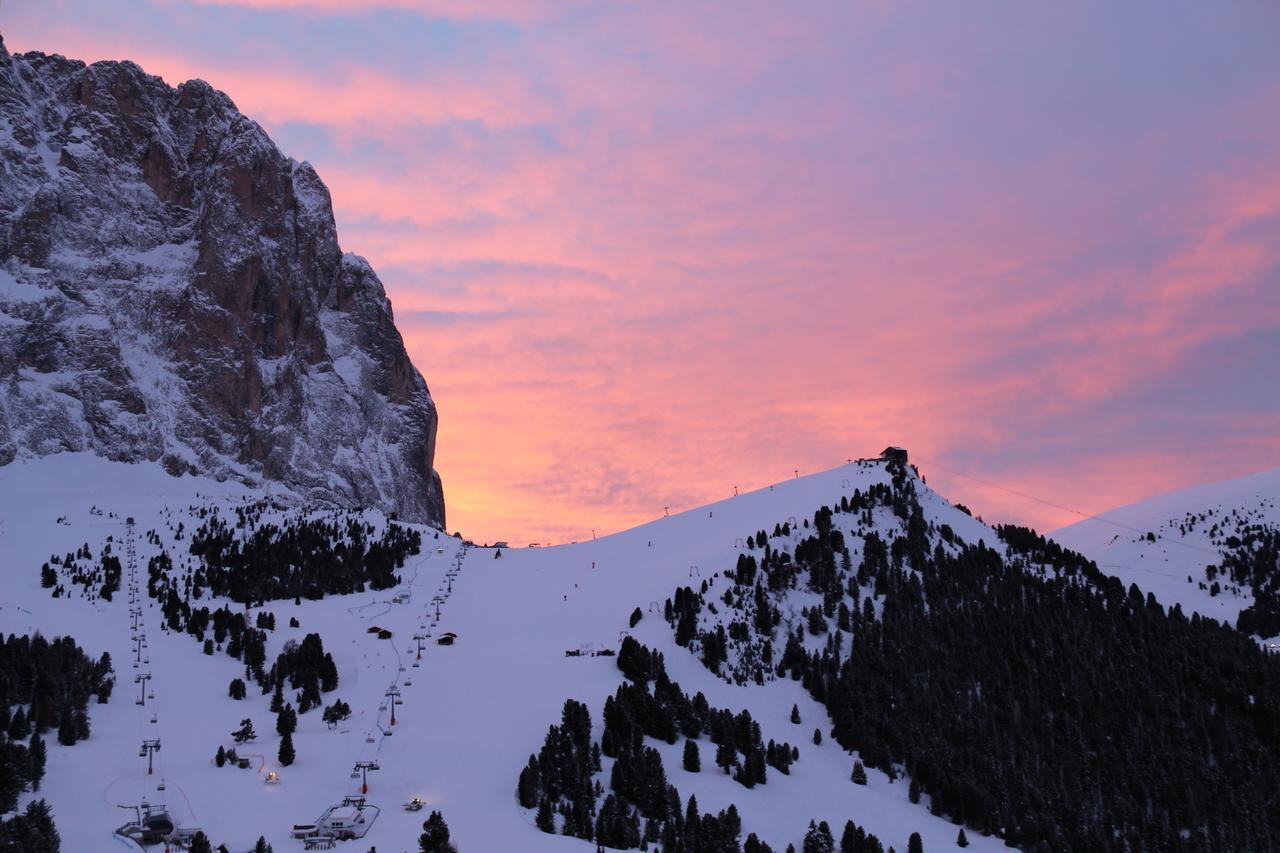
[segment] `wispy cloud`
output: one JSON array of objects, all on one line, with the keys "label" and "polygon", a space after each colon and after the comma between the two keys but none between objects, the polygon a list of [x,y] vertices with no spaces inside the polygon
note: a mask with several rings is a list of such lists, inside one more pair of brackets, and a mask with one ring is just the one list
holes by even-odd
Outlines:
[{"label": "wispy cloud", "polygon": [[[588,4],[374,0],[220,0],[138,3],[59,0],[3,10],[10,49],[47,49],[91,59],[129,57],[173,83],[199,75],[225,90],[296,158],[311,160],[332,190],[343,245],[370,258],[392,296],[401,330],[441,407],[439,457],[454,523],[476,538],[578,539],[680,508],[901,442],[926,460],[1090,512],[1160,490],[1280,463],[1276,414],[1280,377],[1258,366],[1280,362],[1280,69],[1274,8],[1173,2],[1161,11],[1102,2],[1049,9],[1005,4],[815,3],[800,14],[784,4]],[[932,483],[989,515],[1048,526],[1072,520],[1069,513],[924,465]]]}]

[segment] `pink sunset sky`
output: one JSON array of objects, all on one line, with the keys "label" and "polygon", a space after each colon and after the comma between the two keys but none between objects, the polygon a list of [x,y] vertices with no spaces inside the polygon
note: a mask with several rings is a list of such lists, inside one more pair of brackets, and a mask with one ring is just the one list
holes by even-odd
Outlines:
[{"label": "pink sunset sky", "polygon": [[368,257],[386,285],[407,345],[441,410],[437,465],[444,479],[450,527],[480,541],[563,541],[601,534],[775,481],[903,444],[934,487],[988,517],[1050,528],[1142,496],[1280,465],[1280,5],[1273,3],[584,3],[381,0],[11,0],[0,7],[0,27],[9,50],[56,52],[85,60],[130,59],[173,84],[198,76],[226,92],[294,158],[311,161],[332,190],[342,247]]}]

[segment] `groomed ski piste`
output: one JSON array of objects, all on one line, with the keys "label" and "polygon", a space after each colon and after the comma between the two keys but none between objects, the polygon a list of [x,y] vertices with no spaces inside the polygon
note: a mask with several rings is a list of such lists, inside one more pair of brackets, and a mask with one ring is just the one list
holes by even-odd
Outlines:
[{"label": "groomed ski piste", "polygon": [[[216,506],[227,512],[266,495],[242,485],[168,475],[153,465],[114,463],[86,454],[64,454],[0,467],[0,623],[6,633],[70,634],[92,657],[109,651],[118,678],[109,704],[90,704],[92,737],[70,748],[50,742],[46,778],[36,796],[49,800],[66,851],[99,851],[137,846],[113,834],[142,800],[165,809],[180,830],[198,827],[231,851],[250,850],[261,835],[279,852],[305,848],[292,831],[362,792],[379,811],[362,839],[337,843],[336,850],[414,851],[425,814],[440,809],[462,851],[592,850],[595,843],[539,832],[515,798],[516,777],[570,697],[588,703],[598,733],[603,702],[623,680],[613,657],[565,652],[617,649],[625,632],[665,655],[669,674],[689,692],[702,691],[713,706],[750,711],[768,738],[798,742],[802,753],[789,775],[771,774],[768,783],[749,790],[706,762],[700,774],[682,770],[678,745],[659,744],[671,783],[708,813],[736,804],[744,827],[780,851],[800,842],[811,820],[825,820],[837,831],[850,818],[901,851],[918,831],[927,850],[955,849],[957,826],[908,800],[908,784],[869,769],[866,787],[849,782],[853,757],[828,737],[817,747],[806,736],[814,727],[829,728],[826,712],[790,679],[737,687],[711,674],[689,650],[677,646],[660,609],[677,587],[701,582],[732,566],[752,532],[811,517],[820,506],[889,478],[883,462],[861,462],[780,483],[596,540],[557,547],[484,549],[424,527],[422,551],[400,570],[401,585],[383,591],[266,603],[277,624],[268,634],[267,661],[287,642],[317,631],[338,664],[340,683],[323,701],[344,700],[352,716],[332,731],[315,710],[299,716],[293,765],[281,768],[270,700],[251,680],[242,702],[228,697],[229,682],[246,674],[244,664],[220,652],[207,656],[193,637],[163,630],[159,604],[146,597],[145,565],[160,548],[147,538],[152,529],[177,563],[188,543],[174,539],[180,521],[191,531],[201,509]],[[134,518],[146,663],[137,660],[127,586],[110,603],[73,595],[54,599],[40,584],[40,565],[85,543],[96,557],[111,536],[120,555]],[[997,543],[992,531],[923,486],[919,495],[928,520],[949,524],[961,539]],[[254,721],[258,739],[236,750],[250,768],[215,767],[214,754],[246,716]],[[972,850],[1007,849],[1000,840],[969,832]],[[147,775],[146,739],[159,739],[153,775]],[[152,675],[144,708],[135,678],[143,668]],[[419,662],[414,636],[430,632]],[[646,616],[631,630],[627,619],[638,606]],[[794,704],[805,722],[797,727],[788,720]],[[435,642],[447,631],[457,636],[452,646]],[[403,808],[416,797],[426,805],[421,812]],[[368,632],[374,625],[392,633],[387,640]],[[369,523],[386,524],[378,513],[366,513]],[[402,703],[386,696],[394,686]]]}]

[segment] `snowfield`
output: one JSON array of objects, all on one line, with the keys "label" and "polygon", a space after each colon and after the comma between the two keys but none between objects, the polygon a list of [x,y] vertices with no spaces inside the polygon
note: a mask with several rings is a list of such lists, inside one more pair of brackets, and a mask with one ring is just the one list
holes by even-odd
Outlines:
[{"label": "snowfield", "polygon": [[[603,703],[623,680],[612,656],[565,656],[566,650],[616,649],[625,631],[665,655],[670,675],[690,694],[702,690],[713,706],[750,710],[768,738],[799,744],[801,755],[788,776],[771,771],[767,784],[748,790],[717,769],[705,739],[701,774],[682,770],[679,745],[654,744],[663,754],[669,780],[685,797],[694,793],[704,814],[737,804],[744,827],[780,851],[800,842],[810,820],[827,820],[837,835],[849,818],[902,851],[911,832],[920,832],[927,850],[954,849],[958,827],[908,800],[908,785],[870,769],[867,787],[849,782],[853,758],[827,736],[820,747],[810,741],[814,727],[831,728],[824,709],[790,679],[737,687],[714,676],[673,638],[661,605],[681,585],[696,585],[733,565],[747,535],[783,522],[797,523],[847,493],[889,479],[882,463],[856,463],[725,500],[591,542],[547,548],[464,548],[462,541],[423,527],[423,552],[408,559],[395,590],[269,604],[278,628],[268,633],[268,666],[285,642],[317,631],[339,665],[340,686],[323,701],[346,700],[354,713],[337,731],[326,728],[317,710],[299,716],[295,764],[281,768],[270,700],[251,680],[245,701],[228,698],[228,682],[245,674],[243,664],[219,651],[207,657],[194,637],[164,631],[159,607],[146,598],[145,562],[160,549],[146,535],[153,529],[179,568],[190,558],[175,530],[199,526],[195,513],[212,505],[228,510],[264,495],[235,483],[169,476],[153,465],[114,463],[86,454],[62,454],[0,467],[0,565],[6,573],[0,619],[6,633],[70,634],[93,657],[108,651],[118,680],[109,705],[90,704],[93,737],[71,748],[50,743],[47,776],[37,796],[49,799],[67,851],[99,851],[129,846],[110,833],[130,816],[120,805],[163,802],[181,825],[202,827],[216,845],[249,850],[261,834],[280,852],[303,848],[289,832],[360,789],[351,772],[356,761],[376,761],[367,798],[382,810],[366,839],[339,844],[341,850],[412,851],[428,811],[441,809],[461,851],[591,850],[594,843],[540,833],[513,796],[518,773],[570,697],[588,703],[598,734]],[[40,586],[40,564],[87,543],[95,559],[110,536],[123,559],[128,517],[134,517],[148,659],[135,669],[127,586],[110,603],[72,595],[56,599]],[[926,488],[920,490],[927,518],[948,523],[962,539],[996,544],[994,533]],[[213,755],[245,716],[253,720],[259,740],[237,751],[253,760],[250,770],[214,766]],[[417,667],[412,636],[422,630],[457,633],[454,646],[428,644]],[[393,682],[403,694],[394,728],[380,705]],[[140,741],[160,737],[156,774],[148,778]],[[135,673],[149,670],[155,697],[139,708]],[[1003,849],[1003,842],[970,832],[971,850]],[[416,795],[428,803],[423,812],[407,813],[401,806]],[[636,606],[647,614],[632,631],[627,619]],[[393,632],[389,640],[367,633],[373,624]],[[791,705],[799,705],[803,724],[789,723]],[[377,512],[365,514],[374,525],[386,523]],[[274,769],[281,783],[263,784]],[[451,584],[447,573],[462,558]],[[435,597],[443,597],[435,625]]]}]

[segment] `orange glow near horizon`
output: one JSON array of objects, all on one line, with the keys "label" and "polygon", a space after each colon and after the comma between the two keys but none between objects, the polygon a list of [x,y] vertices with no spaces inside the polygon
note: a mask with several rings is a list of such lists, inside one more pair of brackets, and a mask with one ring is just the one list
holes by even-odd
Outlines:
[{"label": "orange glow near horizon", "polygon": [[937,490],[987,518],[1053,529],[1079,516],[1015,492],[1090,514],[1170,489],[1280,466],[1280,148],[1280,65],[1265,22],[1204,11],[1160,29],[1129,9],[1054,10],[993,7],[988,15],[875,4],[820,4],[802,17],[774,4],[748,4],[730,17],[705,8],[415,0],[167,0],[130,5],[63,0],[3,11],[7,49],[55,51],[89,60],[129,58],[173,84],[198,75],[224,91],[292,156],[312,162],[331,190],[342,247],[370,258],[393,302],[398,326],[440,409],[438,453],[450,529],[478,541],[563,542],[601,535],[675,512],[902,444]]}]

